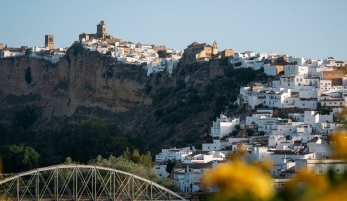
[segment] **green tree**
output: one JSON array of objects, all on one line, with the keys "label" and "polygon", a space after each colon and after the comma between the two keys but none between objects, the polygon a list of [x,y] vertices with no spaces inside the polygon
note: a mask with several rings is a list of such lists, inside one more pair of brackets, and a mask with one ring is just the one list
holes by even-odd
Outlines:
[{"label": "green tree", "polygon": [[158,119],[160,119],[164,114],[163,110],[160,108],[158,109],[154,112],[154,116]]},{"label": "green tree", "polygon": [[138,162],[146,167],[151,167],[152,165],[152,159],[151,154],[148,150],[146,153],[147,154],[142,154],[140,157],[140,161]]},{"label": "green tree", "polygon": [[254,134],[254,133],[253,129],[250,128],[246,130],[247,135],[249,136],[253,136]]},{"label": "green tree", "polygon": [[25,110],[20,110],[14,113],[13,124],[14,127],[22,127],[26,130],[27,129],[37,120],[37,116],[35,112],[35,109],[29,106],[27,106],[23,109]]},{"label": "green tree", "polygon": [[166,188],[171,190],[172,191],[176,192],[180,191],[179,184],[178,186],[178,181],[169,179],[170,178],[165,178],[159,183]]},{"label": "green tree", "polygon": [[157,51],[159,58],[166,58],[168,54],[167,54],[166,50],[158,50],[158,53]]},{"label": "green tree", "polygon": [[131,160],[131,154],[129,150],[129,148],[128,146],[124,152],[123,151],[122,157],[128,160]]},{"label": "green tree", "polygon": [[131,160],[135,163],[140,163],[140,155],[138,150],[136,149],[134,149],[132,155],[131,156]]},{"label": "green tree", "polygon": [[61,129],[57,135],[57,152],[61,155],[62,159],[69,156],[78,161],[82,163],[86,163],[92,158],[94,158],[99,155],[106,156],[112,154],[117,155],[121,155],[124,150],[130,145],[129,141],[130,137],[122,135],[118,129],[115,125],[106,125],[100,120],[96,120],[80,125],[76,125],[72,124],[68,125]]},{"label": "green tree", "polygon": [[173,169],[176,165],[177,161],[176,159],[172,159],[172,160],[169,159],[166,164],[166,169],[165,169],[167,173],[171,174],[171,173]]},{"label": "green tree", "polygon": [[152,181],[157,182],[158,180],[155,170],[153,167],[147,167],[141,164],[137,164],[130,160],[128,160],[122,157],[117,158],[111,155],[108,159],[104,158],[103,159],[100,155],[94,159],[89,161],[88,164],[90,165],[94,165],[113,168],[119,170],[127,172],[144,178]]},{"label": "green tree", "polygon": [[215,103],[215,107],[214,112],[215,110],[215,115],[213,116],[219,116],[221,113],[222,112],[225,110],[225,105],[227,104],[227,100],[225,96],[218,96],[216,99]]},{"label": "green tree", "polygon": [[66,157],[65,160],[66,161],[62,164],[79,164],[79,162],[73,161],[71,157]]},{"label": "green tree", "polygon": [[4,166],[4,172],[7,173],[16,173],[32,169],[39,167],[39,162],[40,156],[36,151],[36,150],[29,146],[25,146],[22,144],[18,145],[6,145],[0,148],[0,154],[2,157],[3,162]]}]

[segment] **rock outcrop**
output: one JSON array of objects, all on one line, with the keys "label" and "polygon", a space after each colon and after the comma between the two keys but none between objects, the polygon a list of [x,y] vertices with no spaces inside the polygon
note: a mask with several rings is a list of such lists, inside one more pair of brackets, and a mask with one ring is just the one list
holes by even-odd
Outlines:
[{"label": "rock outcrop", "polygon": [[78,45],[73,45],[59,63],[53,64],[44,60],[28,57],[6,58],[0,60],[0,103],[0,112],[4,114],[0,119],[2,123],[10,122],[10,113],[25,105],[32,105],[40,109],[42,119],[49,119],[54,116],[72,116],[78,106],[94,107],[98,107],[115,112],[122,112],[130,110],[145,103],[150,103],[143,93],[145,73],[141,66],[133,66],[118,64],[114,58],[101,55],[97,52],[91,52]]}]

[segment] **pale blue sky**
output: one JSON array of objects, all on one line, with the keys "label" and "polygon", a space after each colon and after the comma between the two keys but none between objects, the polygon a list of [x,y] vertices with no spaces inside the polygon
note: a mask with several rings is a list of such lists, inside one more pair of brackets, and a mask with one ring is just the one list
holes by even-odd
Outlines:
[{"label": "pale blue sky", "polygon": [[256,52],[269,52],[321,59],[332,56],[339,60],[347,61],[347,0],[326,1],[318,0],[266,0],[262,1],[256,0],[241,0],[237,1],[229,0],[177,0],[173,1],[157,0],[118,1],[114,0],[69,0],[51,1],[6,0],[0,2],[0,28],[0,43],[6,44],[10,47],[15,47],[23,45],[32,46],[44,46],[44,35],[52,33],[55,37],[55,47],[68,47],[77,39],[80,33],[95,33],[97,24],[103,19],[107,26],[107,32],[116,37],[128,41],[161,45],[182,50],[192,42],[206,42],[212,44],[215,39],[218,43],[220,50],[232,48],[237,52],[248,50]]}]

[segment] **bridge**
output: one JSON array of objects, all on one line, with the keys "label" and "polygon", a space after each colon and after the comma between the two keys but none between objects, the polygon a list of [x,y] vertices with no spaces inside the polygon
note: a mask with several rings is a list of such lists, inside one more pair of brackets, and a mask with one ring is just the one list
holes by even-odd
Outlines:
[{"label": "bridge", "polygon": [[78,165],[59,165],[41,168],[36,169],[21,173],[17,175],[0,181],[0,201],[77,201],[98,201],[135,200],[185,200],[183,197],[173,192],[154,182],[129,173],[110,168],[87,165]]}]

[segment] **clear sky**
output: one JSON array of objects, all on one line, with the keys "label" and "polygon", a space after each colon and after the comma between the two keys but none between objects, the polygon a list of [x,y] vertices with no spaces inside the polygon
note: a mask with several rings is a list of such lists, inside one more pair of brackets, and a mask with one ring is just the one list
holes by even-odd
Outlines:
[{"label": "clear sky", "polygon": [[33,46],[44,46],[44,35],[53,34],[55,38],[55,47],[68,47],[76,40],[81,33],[95,33],[97,24],[104,19],[109,34],[126,41],[137,42],[160,45],[182,50],[194,41],[212,44],[215,39],[219,43],[219,50],[232,49],[237,52],[242,52],[248,50],[256,52],[269,52],[321,59],[331,56],[338,60],[347,61],[347,0],[324,0],[238,0],[176,0],[172,1],[164,0],[92,0],[65,0],[53,1],[39,0],[35,1],[21,0],[6,0],[0,2],[0,28],[0,43],[6,44],[10,47],[18,47],[22,45]]}]

